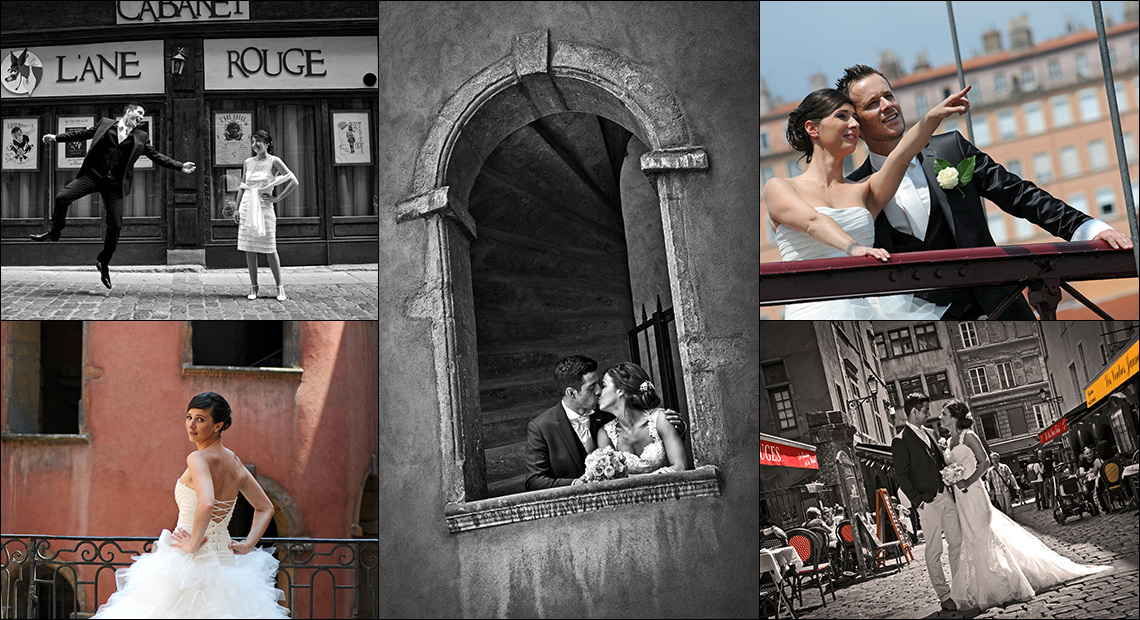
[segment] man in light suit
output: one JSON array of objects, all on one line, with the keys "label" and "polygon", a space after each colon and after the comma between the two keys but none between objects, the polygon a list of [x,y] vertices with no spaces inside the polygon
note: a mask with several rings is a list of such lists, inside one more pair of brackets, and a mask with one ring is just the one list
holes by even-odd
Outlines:
[{"label": "man in light suit", "polygon": [[62,134],[44,134],[44,143],[92,140],[77,177],[55,196],[51,230],[29,236],[34,241],[58,241],[66,223],[67,210],[74,201],[96,192],[100,193],[105,208],[107,225],[103,248],[96,261],[103,285],[108,289],[112,288],[108,265],[117,246],[123,222],[122,207],[123,197],[131,193],[134,165],[142,154],[162,166],[191,174],[197,167],[193,162],[179,162],[153,149],[149,142],[148,133],[136,127],[145,114],[144,106],[136,103],[129,103],[124,106],[123,116],[119,119],[103,118],[94,127]]},{"label": "man in light suit", "polygon": [[950,597],[950,586],[942,569],[943,533],[949,546],[949,559],[952,579],[958,567],[962,537],[953,491],[943,483],[941,471],[947,464],[938,446],[937,435],[923,425],[929,416],[929,398],[923,393],[912,393],[905,397],[903,411],[896,412],[897,423],[906,425],[892,441],[892,454],[896,480],[900,488],[914,505],[919,515],[926,542],[925,558],[928,575],[944,609],[957,610],[956,604]]},{"label": "man in light suit", "polygon": [[[1031,221],[1052,234],[1071,241],[1104,240],[1114,249],[1132,248],[1131,239],[1102,221],[1089,217],[1007,170],[971,144],[957,131],[935,136],[912,162],[893,200],[887,204],[877,218],[875,246],[896,252],[993,246],[997,245],[989,232],[983,197],[1011,215]],[[864,179],[880,167],[902,138],[906,128],[900,105],[885,77],[871,66],[857,65],[849,68],[835,86],[853,101],[861,135],[871,153],[863,165],[847,178],[853,181]],[[991,314],[1013,289],[1009,287],[993,287],[971,290],[943,290],[918,293],[919,298],[947,307],[942,319],[974,319]],[[958,189],[942,190],[934,170],[935,157],[956,166],[970,157],[976,158],[973,179]],[[1018,298],[999,317],[1003,319],[1034,320],[1035,316],[1023,298]]]}]

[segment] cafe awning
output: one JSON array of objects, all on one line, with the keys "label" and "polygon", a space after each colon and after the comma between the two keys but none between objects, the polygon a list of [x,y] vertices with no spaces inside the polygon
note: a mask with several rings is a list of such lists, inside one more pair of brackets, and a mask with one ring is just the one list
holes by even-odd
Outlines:
[{"label": "cafe awning", "polygon": [[815,446],[771,435],[760,434],[761,491],[789,488],[800,484],[818,474],[818,465]]},{"label": "cafe awning", "polygon": [[878,445],[880,444],[856,443],[854,450],[856,456],[866,465],[870,467],[876,467],[880,469],[893,469],[893,455],[890,446]]}]

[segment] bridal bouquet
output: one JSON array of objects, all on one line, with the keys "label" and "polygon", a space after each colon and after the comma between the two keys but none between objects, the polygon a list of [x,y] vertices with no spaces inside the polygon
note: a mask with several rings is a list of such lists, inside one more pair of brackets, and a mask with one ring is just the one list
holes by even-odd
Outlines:
[{"label": "bridal bouquet", "polygon": [[628,476],[624,453],[613,451],[610,445],[590,453],[585,460],[585,472],[584,477],[586,482],[591,482],[624,478]]},{"label": "bridal bouquet", "polygon": [[[952,487],[954,484],[967,478],[964,468],[960,463],[951,463],[941,470],[942,479],[948,487]],[[966,489],[962,489],[962,493],[966,493]]]}]

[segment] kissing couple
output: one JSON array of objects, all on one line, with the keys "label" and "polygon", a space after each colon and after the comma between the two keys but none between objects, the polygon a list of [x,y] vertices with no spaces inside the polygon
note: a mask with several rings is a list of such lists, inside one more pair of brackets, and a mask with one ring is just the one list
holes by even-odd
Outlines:
[{"label": "kissing couple", "polygon": [[[1108,570],[1109,566],[1084,566],[1059,555],[991,504],[981,478],[991,466],[982,442],[972,428],[975,419],[962,401],[954,399],[944,405],[938,423],[951,434],[945,453],[938,446],[938,433],[923,425],[929,421],[929,397],[920,392],[905,396],[904,409],[896,412],[895,424],[902,429],[891,442],[896,482],[918,511],[925,537],[925,558],[928,575],[944,610],[985,609],[1015,601],[1026,601],[1042,590],[1072,579]],[[943,534],[948,544],[952,583],[948,584],[942,568]]]},{"label": "kissing couple", "polygon": [[647,373],[637,364],[624,362],[607,369],[599,377],[597,361],[581,355],[571,355],[558,362],[554,375],[561,392],[561,401],[528,423],[527,433],[525,487],[527,491],[574,485],[595,481],[588,473],[586,464],[591,454],[600,454],[608,450],[618,453],[629,475],[636,475],[687,470],[689,463],[682,438],[685,427],[683,419],[674,411],[660,407],[661,400]]}]

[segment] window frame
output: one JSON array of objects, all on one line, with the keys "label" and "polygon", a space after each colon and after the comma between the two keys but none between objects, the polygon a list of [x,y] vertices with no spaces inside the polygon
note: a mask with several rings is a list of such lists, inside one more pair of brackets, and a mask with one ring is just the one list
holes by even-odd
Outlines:
[{"label": "window frame", "polygon": [[1003,361],[996,364],[996,368],[999,381],[998,382],[1001,390],[1011,389],[1017,386],[1016,380],[1013,371],[1012,363],[1008,361]]},{"label": "window frame", "polygon": [[[3,427],[0,431],[0,437],[4,441],[13,441],[45,445],[90,444],[90,439],[86,425],[86,408],[88,396],[88,381],[81,381],[78,403],[77,433],[41,433],[42,425],[39,417],[42,406],[42,391],[43,387],[41,374],[42,356],[39,352],[42,345],[41,321],[9,321],[5,341],[5,380],[0,383],[5,401],[8,405]],[[12,431],[13,420],[20,420],[20,415],[14,408],[20,406],[21,401],[29,409],[35,409],[37,431],[33,432],[22,430]],[[80,372],[85,372],[89,362],[89,321],[82,321],[80,360]],[[30,340],[18,340],[32,331],[37,332],[35,364],[29,363],[25,344],[30,344]],[[18,391],[35,381],[35,389],[22,392],[33,396],[31,402],[20,399]]]},{"label": "window frame", "polygon": [[[936,371],[938,372],[922,375],[926,382],[928,393],[927,393],[931,400],[954,397],[949,382],[949,375],[947,371]],[[939,390],[936,394],[934,386],[944,386],[945,390]]]},{"label": "window frame", "polygon": [[303,378],[304,370],[300,364],[301,357],[302,321],[282,321],[283,337],[283,348],[282,355],[284,367],[243,367],[204,365],[193,364],[193,321],[182,321],[182,347],[181,356],[183,377],[189,376],[219,378],[224,377],[268,378],[279,377],[292,377],[299,381]]},{"label": "window frame", "polygon": [[[901,328],[887,331],[887,337],[890,351],[892,357],[900,357],[915,353],[915,349],[909,328],[903,327]],[[901,344],[905,343],[906,347],[900,347],[902,353],[895,353],[895,343]],[[905,340],[903,337],[895,338],[896,335],[905,336]],[[909,346],[909,351],[905,350]]]},{"label": "window frame", "polygon": [[970,386],[972,395],[980,395],[990,393],[985,365],[970,368],[967,372],[970,379]]},{"label": "window frame", "polygon": [[[979,342],[975,326],[974,326],[972,321],[967,321],[959,324],[959,333],[964,349],[979,346]],[[967,341],[967,336],[969,337],[969,341]]]},{"label": "window frame", "polygon": [[[940,341],[935,324],[931,322],[929,323],[918,324],[914,326],[914,334],[916,346],[916,352],[921,352],[941,349]],[[929,346],[922,346],[925,340]],[[920,333],[920,329],[924,330]]]}]

